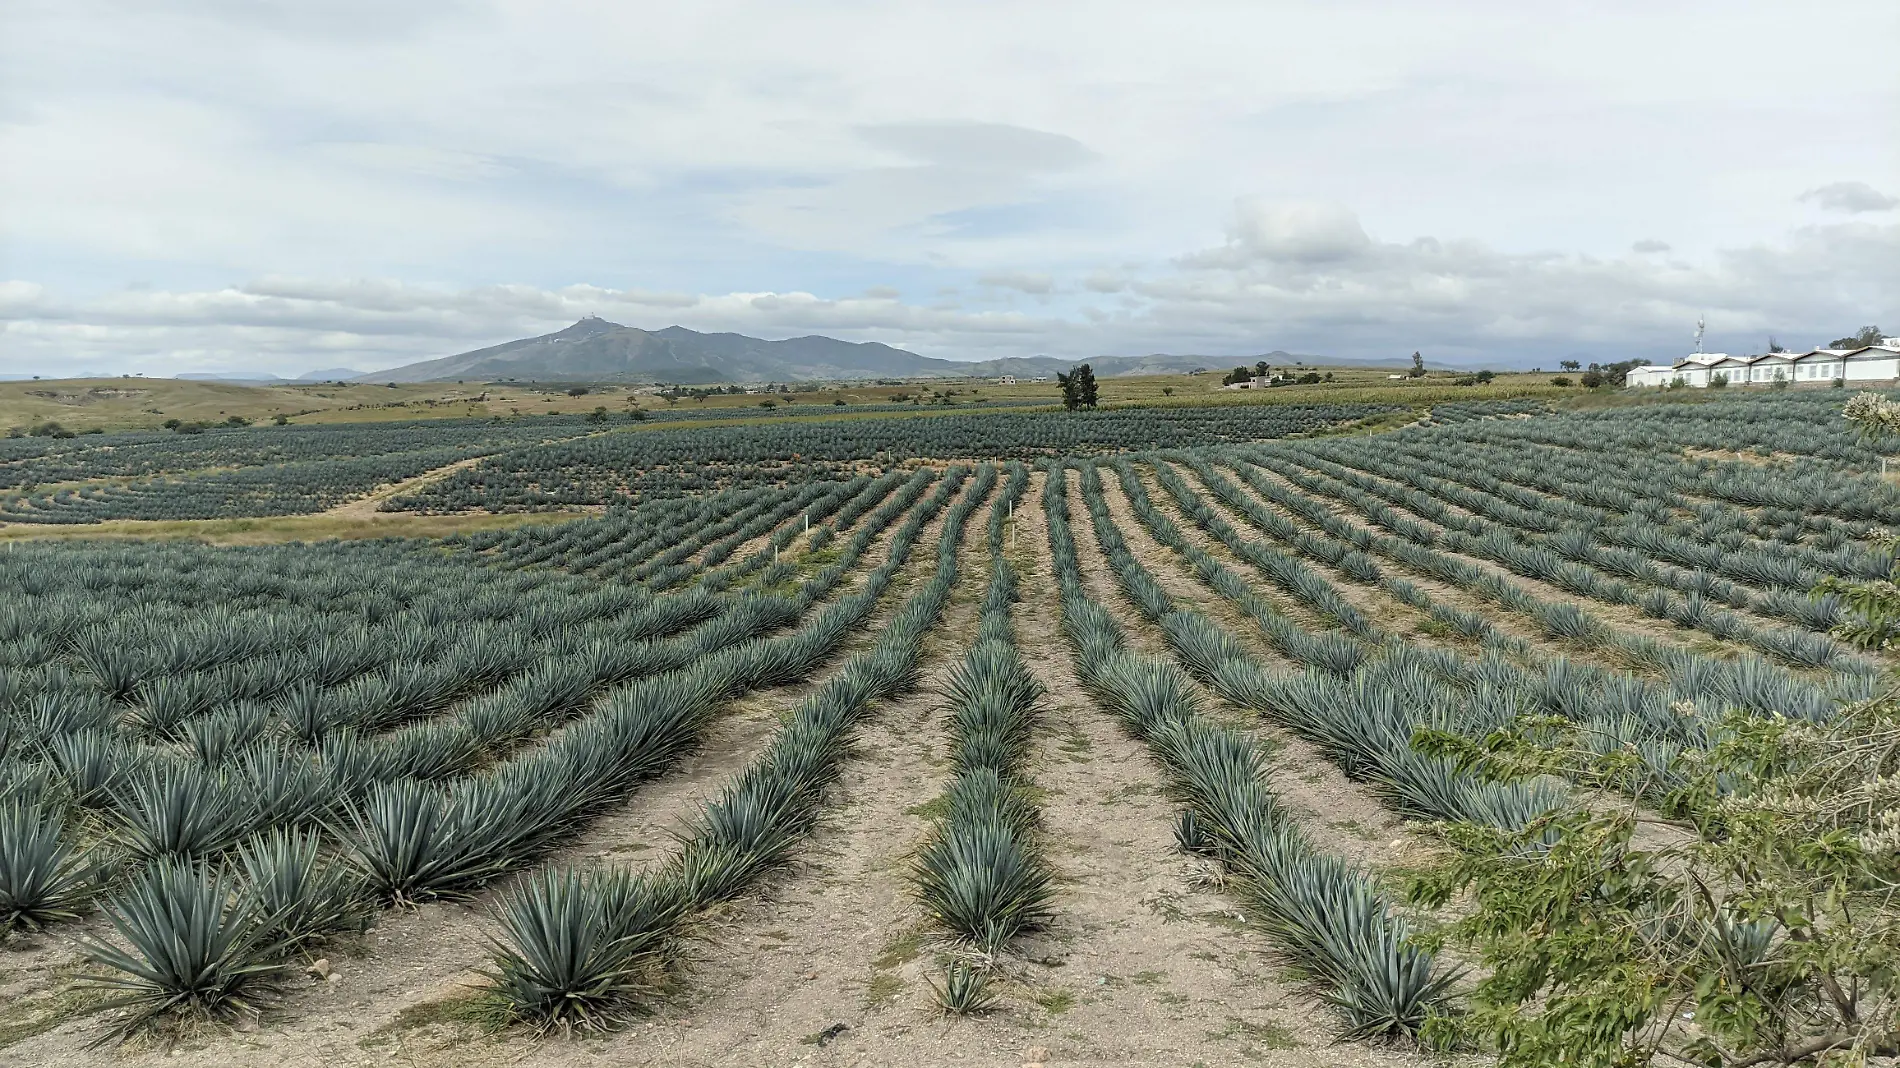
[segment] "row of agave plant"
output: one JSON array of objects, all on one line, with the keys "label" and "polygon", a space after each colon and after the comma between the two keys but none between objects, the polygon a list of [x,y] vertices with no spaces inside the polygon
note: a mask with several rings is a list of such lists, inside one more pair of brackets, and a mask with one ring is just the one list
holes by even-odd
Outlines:
[{"label": "row of agave plant", "polygon": [[[1465,589],[1492,605],[1530,620],[1545,638],[1636,665],[1664,676],[1688,700],[1704,692],[1718,692],[1724,703],[1755,711],[1824,718],[1842,701],[1862,700],[1871,695],[1874,679],[1856,672],[1836,673],[1815,681],[1757,656],[1717,657],[1614,626],[1573,602],[1542,599],[1508,577],[1421,542],[1418,537],[1393,536],[1408,529],[1406,518],[1356,496],[1349,487],[1340,487],[1338,499],[1351,503],[1387,534],[1337,514],[1299,489],[1326,490],[1322,475],[1304,479],[1297,468],[1282,472],[1271,459],[1249,450],[1208,455],[1238,475],[1252,496],[1241,492],[1205,465],[1195,468],[1215,495],[1266,534],[1284,538],[1288,520],[1261,505],[1269,502],[1331,537],[1429,578]],[[1456,628],[1474,636],[1480,632],[1471,617],[1443,612],[1442,617]],[[1292,489],[1266,476],[1268,469],[1284,475],[1299,488]],[[1419,604],[1421,598],[1410,593],[1400,599]]]},{"label": "row of agave plant", "polygon": [[1525,530],[1552,533],[1569,526],[1610,546],[1625,546],[1684,568],[1759,588],[1810,589],[1823,573],[1852,578],[1876,577],[1891,569],[1893,553],[1859,540],[1873,530],[1863,521],[1849,522],[1824,514],[1785,513],[1770,527],[1741,507],[1722,501],[1701,501],[1671,488],[1683,464],[1673,456],[1633,464],[1628,456],[1577,455],[1544,448],[1532,455],[1469,442],[1450,442],[1426,455],[1409,450],[1369,457],[1363,445],[1341,443],[1313,450],[1326,459],[1400,480],[1431,493],[1442,483],[1475,489],[1474,510]]},{"label": "row of agave plant", "polygon": [[1114,617],[1086,593],[1069,524],[1065,470],[1059,463],[1051,469],[1043,499],[1055,575],[1061,592],[1063,626],[1082,685],[1153,752],[1185,806],[1176,834],[1183,848],[1214,859],[1281,949],[1311,976],[1322,996],[1342,1013],[1347,1036],[1416,1037],[1442,1005],[1455,974],[1438,966],[1431,952],[1413,942],[1408,922],[1397,914],[1372,875],[1314,846],[1297,827],[1267,785],[1262,752],[1246,735],[1218,724],[1202,710],[1190,678],[1170,661],[1134,653]]},{"label": "row of agave plant", "polygon": [[[1344,483],[1399,505],[1442,526],[1435,540],[1452,549],[1496,560],[1518,574],[1552,583],[1575,593],[1614,604],[1640,604],[1651,616],[1675,618],[1669,609],[1689,598],[1786,619],[1814,634],[1762,626],[1734,613],[1705,610],[1684,624],[1708,631],[1725,640],[1738,640],[1800,666],[1827,666],[1853,670],[1859,661],[1824,635],[1843,618],[1838,598],[1812,599],[1807,593],[1822,577],[1776,550],[1718,551],[1712,563],[1729,574],[1727,579],[1700,566],[1662,565],[1635,549],[1596,543],[1598,515],[1567,522],[1546,513],[1560,510],[1554,498],[1543,511],[1533,511],[1456,482],[1414,469],[1414,465],[1444,471],[1428,461],[1372,459],[1353,454],[1354,467],[1288,452],[1283,455]],[[1649,527],[1616,540],[1668,552],[1675,541]],[[1695,557],[1677,548],[1677,559]]]},{"label": "row of agave plant", "polygon": [[[889,495],[906,477],[893,471],[881,477],[859,476],[837,482],[813,482],[800,487],[760,487],[725,491],[704,497],[662,497],[628,508],[616,508],[606,516],[550,526],[531,525],[506,531],[484,532],[451,541],[510,567],[551,567],[600,579],[644,582],[651,589],[667,588],[702,571],[701,585],[727,586],[767,563],[794,538],[829,519],[841,530]],[[732,568],[720,568],[740,545],[775,528],[770,552],[754,555]]]},{"label": "row of agave plant", "polygon": [[[360,758],[370,740],[344,734],[306,755],[209,769],[191,760],[154,757],[140,772],[102,793],[97,813],[58,791],[11,799],[0,814],[8,833],[0,839],[0,915],[6,926],[38,926],[70,917],[111,883],[106,909],[120,937],[88,951],[107,973],[98,981],[128,990],[119,1034],[180,1012],[223,1016],[243,1009],[281,977],[285,956],[312,938],[360,922],[369,904],[469,893],[506,872],[525,866],[588,817],[674,762],[723,700],[749,689],[803,677],[863,622],[902,568],[923,527],[958,492],[960,472],[914,510],[902,499],[863,526],[847,554],[814,576],[804,593],[815,594],[840,582],[888,518],[910,511],[885,560],[855,591],[822,609],[794,633],[732,643],[612,690],[575,723],[546,735],[545,745],[475,776],[382,775]],[[554,707],[583,711],[585,688],[523,689],[518,703],[495,700],[462,707],[459,721],[428,725],[523,739],[550,725]],[[82,822],[106,827],[106,840],[89,851],[79,849],[74,814]],[[262,766],[274,776],[261,786],[248,777]],[[410,750],[434,760],[427,745]]]},{"label": "row of agave plant", "polygon": [[[1351,778],[1370,784],[1393,808],[1409,816],[1429,820],[1468,820],[1516,830],[1565,802],[1563,794],[1545,784],[1488,782],[1468,774],[1450,761],[1415,750],[1411,740],[1421,728],[1481,737],[1504,724],[1531,699],[1530,680],[1501,663],[1471,664],[1455,656],[1436,655],[1388,636],[1348,667],[1321,652],[1299,676],[1276,675],[1215,619],[1198,610],[1179,608],[1125,542],[1106,505],[1102,484],[1094,470],[1085,468],[1081,482],[1098,543],[1121,588],[1142,615],[1158,628],[1181,667],[1231,704],[1260,713],[1311,740]],[[1202,580],[1269,626],[1270,641],[1293,657],[1325,649],[1311,639],[1297,640],[1298,626],[1245,592],[1219,560],[1193,550],[1174,522],[1154,507],[1132,466],[1125,461],[1112,465],[1134,513],[1160,544],[1192,556]]]},{"label": "row of agave plant", "polygon": [[[1353,657],[1344,633],[1310,634],[1283,616],[1221,562],[1187,538],[1152,505],[1129,463],[1121,462],[1122,484],[1138,516],[1157,540],[1183,557],[1197,578],[1255,622],[1270,646],[1315,670],[1273,689],[1298,688],[1278,696],[1238,684],[1223,695],[1303,729],[1298,721],[1324,709],[1367,708],[1368,722],[1392,717],[1388,661],[1425,665],[1433,685],[1415,679],[1400,688],[1417,724],[1478,737],[1521,713],[1556,715],[1578,722],[1602,752],[1621,749],[1639,754],[1647,771],[1643,789],[1659,803],[1677,782],[1673,759],[1686,748],[1706,749],[1721,740],[1720,711],[1736,707],[1769,714],[1790,710],[1824,718],[1841,687],[1822,690],[1756,658],[1729,662],[1680,649],[1652,658],[1664,680],[1654,680],[1556,655],[1507,635],[1459,627],[1466,635],[1481,637],[1482,656],[1471,660],[1449,650],[1417,646],[1377,629]],[[1243,561],[1254,562],[1263,547],[1243,536],[1191,488],[1164,456],[1151,458],[1156,478],[1186,517]],[[1284,534],[1287,522],[1189,455],[1188,464],[1216,496],[1257,529]],[[1342,568],[1348,579],[1382,587],[1394,600],[1428,613],[1428,620],[1451,618],[1454,611],[1406,581],[1381,575],[1377,584]],[[1316,556],[1328,560],[1352,544],[1341,540]],[[1448,716],[1432,709],[1441,706],[1462,712]],[[1192,654],[1192,645],[1178,645],[1177,651]]]},{"label": "row of agave plant", "polygon": [[[216,689],[194,685],[189,676],[142,681],[130,696],[135,703],[119,715],[99,692],[83,687],[75,693],[33,695],[10,737],[53,749],[55,760],[40,767],[78,776],[77,768],[132,770],[125,742],[184,743],[209,766],[249,754],[249,743],[277,734],[312,747],[331,746],[334,767],[370,767],[373,780],[404,774],[439,778],[462,771],[519,740],[525,731],[546,727],[577,710],[608,686],[673,668],[792,621],[830,590],[887,524],[913,503],[930,479],[919,478],[875,513],[832,564],[809,579],[795,594],[718,597],[699,587],[667,596],[635,599],[634,606],[598,619],[567,613],[554,621],[586,621],[552,630],[529,646],[515,640],[499,647],[477,640],[497,630],[449,629],[465,646],[424,667],[422,651],[403,651],[395,662],[365,673],[308,676],[268,705],[258,701],[215,702]],[[487,690],[445,716],[424,719],[484,685]],[[93,776],[75,791],[90,796],[107,784]]]},{"label": "row of agave plant", "polygon": [[[1651,465],[1657,485],[1750,508],[1768,508],[1811,516],[1830,515],[1847,522],[1900,523],[1900,492],[1873,477],[1883,457],[1874,442],[1859,440],[1854,427],[1841,417],[1842,401],[1837,397],[1811,397],[1780,400],[1637,406],[1596,413],[1568,412],[1541,419],[1488,421],[1478,426],[1475,438],[1514,449],[1531,444],[1558,446],[1569,452],[1643,461],[1676,461]],[[1743,460],[1720,460],[1690,451],[1755,454]],[[1433,438],[1400,439],[1400,444],[1433,446]]]},{"label": "row of agave plant", "polygon": [[[1378,479],[1318,459],[1296,464],[1280,455],[1255,454],[1251,458],[1306,490],[1351,503],[1379,525],[1423,548],[1439,548],[1493,561],[1515,574],[1552,584],[1597,601],[1634,607],[1687,628],[1700,630],[1717,639],[1751,645],[1770,656],[1798,667],[1823,667],[1840,672],[1868,674],[1875,670],[1871,663],[1824,635],[1797,629],[1757,624],[1740,614],[1719,609],[1711,599],[1696,592],[1681,596],[1659,587],[1642,588],[1588,565],[1520,540],[1507,526],[1456,511],[1430,495],[1400,489]],[[1439,527],[1430,527],[1394,510],[1386,502],[1427,515]]]},{"label": "row of agave plant", "polygon": [[[782,861],[813,826],[846,755],[854,729],[874,703],[916,687],[922,639],[939,617],[957,579],[963,525],[996,483],[996,469],[985,464],[943,524],[935,572],[895,613],[872,648],[853,657],[792,709],[769,747],[698,814],[674,857],[647,870],[560,868],[537,873],[499,905],[501,933],[494,959],[492,992],[513,1019],[538,1028],[601,1028],[616,1025],[662,985],[695,916],[742,893]],[[945,489],[962,481],[967,469],[956,468],[945,478]]]},{"label": "row of agave plant", "polygon": [[976,638],[943,687],[949,714],[952,779],[942,798],[943,808],[916,859],[913,877],[927,917],[975,959],[953,959],[937,994],[946,1011],[970,1014],[993,1002],[989,987],[997,957],[1019,933],[1040,927],[1049,919],[1054,891],[1051,870],[1038,842],[1039,810],[1024,770],[1042,688],[1026,666],[1016,643],[1012,612],[1018,597],[1018,576],[1005,551],[1005,525],[1028,488],[1030,473],[1021,463],[1013,463],[1005,490],[993,504],[986,534],[991,567]]}]

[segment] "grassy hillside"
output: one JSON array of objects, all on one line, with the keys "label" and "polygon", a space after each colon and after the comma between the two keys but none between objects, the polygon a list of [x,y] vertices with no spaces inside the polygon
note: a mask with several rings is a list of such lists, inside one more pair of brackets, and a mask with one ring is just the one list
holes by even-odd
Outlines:
[{"label": "grassy hillside", "polygon": [[[25,434],[50,421],[72,431],[153,428],[170,420],[215,423],[234,416],[261,423],[280,415],[297,423],[368,422],[425,418],[589,412],[600,406],[618,414],[636,406],[651,410],[731,409],[734,417],[770,416],[773,409],[794,405],[844,406],[914,402],[919,408],[977,402],[1015,407],[1056,404],[1058,395],[1054,382],[1021,382],[1006,386],[987,380],[944,381],[834,388],[791,385],[791,393],[722,395],[671,401],[624,386],[588,387],[584,394],[572,395],[573,384],[481,384],[477,383],[244,385],[220,382],[130,378],[0,382],[0,429]],[[1104,406],[1133,404],[1396,403],[1415,405],[1520,396],[1573,396],[1582,391],[1551,386],[1547,375],[1504,375],[1485,387],[1454,386],[1458,376],[1435,372],[1423,379],[1392,381],[1384,371],[1334,368],[1335,383],[1254,391],[1223,391],[1217,375],[1162,375],[1099,379]]]}]

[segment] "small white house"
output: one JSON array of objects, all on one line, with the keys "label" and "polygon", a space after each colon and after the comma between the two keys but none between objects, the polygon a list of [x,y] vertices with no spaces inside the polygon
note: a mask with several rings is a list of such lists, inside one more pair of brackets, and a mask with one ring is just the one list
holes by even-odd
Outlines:
[{"label": "small white house", "polygon": [[1669,365],[1644,365],[1631,369],[1627,374],[1625,380],[1626,385],[1632,387],[1667,387],[1679,374],[1676,367]]}]

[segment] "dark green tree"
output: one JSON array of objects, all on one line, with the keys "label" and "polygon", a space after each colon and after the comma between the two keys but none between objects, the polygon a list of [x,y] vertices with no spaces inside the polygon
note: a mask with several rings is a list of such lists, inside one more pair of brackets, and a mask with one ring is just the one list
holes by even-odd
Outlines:
[{"label": "dark green tree", "polygon": [[1870,325],[1861,328],[1856,334],[1834,340],[1826,347],[1834,349],[1858,349],[1877,344],[1882,340],[1882,332],[1878,326]]},{"label": "dark green tree", "polygon": [[1099,393],[1097,384],[1090,365],[1085,363],[1074,368],[1069,373],[1058,373],[1057,377],[1065,409],[1071,411],[1081,408],[1092,409],[1096,407]]},{"label": "dark green tree", "polygon": [[1416,350],[1412,355],[1412,366],[1409,373],[1409,377],[1417,378],[1424,377],[1426,373],[1421,353]]}]

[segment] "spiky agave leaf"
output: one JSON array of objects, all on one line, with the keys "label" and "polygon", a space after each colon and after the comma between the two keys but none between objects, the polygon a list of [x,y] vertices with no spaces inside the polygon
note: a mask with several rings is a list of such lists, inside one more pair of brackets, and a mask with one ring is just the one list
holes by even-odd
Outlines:
[{"label": "spiky agave leaf", "polygon": [[315,831],[296,831],[277,826],[239,844],[239,863],[246,878],[246,889],[264,937],[287,948],[295,948],[331,932],[360,926],[362,914],[360,885],[345,867],[327,862],[322,855],[321,838]]},{"label": "spiky agave leaf", "polygon": [[206,770],[194,763],[159,760],[132,775],[114,797],[119,835],[128,851],[137,857],[150,859],[169,855],[205,856],[231,846],[248,829],[249,815],[246,807]]},{"label": "spiky agave leaf", "polygon": [[0,804],[0,938],[19,926],[36,931],[51,923],[75,918],[97,888],[96,869],[75,847],[58,812],[16,799]]},{"label": "spiky agave leaf", "polygon": [[85,981],[120,994],[98,1006],[98,1010],[129,1010],[98,1043],[125,1038],[170,1016],[228,1020],[239,1014],[257,1011],[272,995],[286,967],[276,959],[277,947],[260,938],[254,914],[227,872],[209,870],[196,863],[166,857],[150,865],[105,907],[125,947],[97,941],[82,944],[87,959],[109,970]]},{"label": "spiky agave leaf", "polygon": [[466,795],[446,799],[423,784],[406,781],[374,786],[362,804],[352,806],[349,844],[356,864],[372,892],[400,904],[461,893],[508,869],[513,856],[488,852],[483,847],[492,836],[482,833],[482,808]]},{"label": "spiky agave leaf", "polygon": [[999,821],[985,820],[944,827],[923,849],[917,863],[918,893],[928,911],[945,927],[987,952],[996,952],[1016,934],[1046,922],[1053,893],[1048,872],[1037,862],[1022,835]]},{"label": "spiky agave leaf", "polygon": [[940,1010],[946,1015],[971,1015],[983,1012],[993,1006],[999,996],[989,988],[990,974],[986,971],[959,961],[949,964],[942,985],[927,979],[937,999]]},{"label": "spiky agave leaf", "polygon": [[48,745],[48,750],[75,803],[85,807],[95,807],[108,802],[138,768],[141,759],[137,751],[121,742],[113,733],[101,730],[86,730],[54,737]]},{"label": "spiky agave leaf", "polygon": [[543,1030],[558,1028],[602,1030],[618,1025],[637,1008],[637,998],[658,988],[664,977],[668,939],[684,913],[684,900],[674,885],[620,871],[585,873],[564,869],[538,872],[505,896],[497,908],[502,935],[493,946],[492,989],[514,1018]]}]

